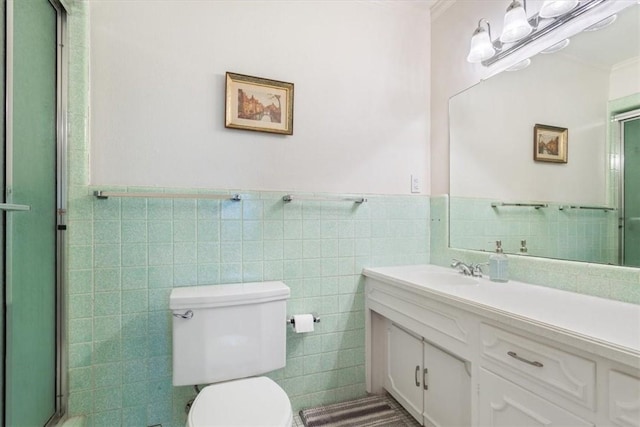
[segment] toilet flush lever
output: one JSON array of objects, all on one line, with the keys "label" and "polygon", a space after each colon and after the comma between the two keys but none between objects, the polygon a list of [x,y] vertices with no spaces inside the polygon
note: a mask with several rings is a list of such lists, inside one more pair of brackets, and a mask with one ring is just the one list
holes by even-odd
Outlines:
[{"label": "toilet flush lever", "polygon": [[192,310],[188,310],[184,313],[175,313],[174,311],[173,316],[175,317],[185,319],[189,319],[193,318],[194,314]]}]

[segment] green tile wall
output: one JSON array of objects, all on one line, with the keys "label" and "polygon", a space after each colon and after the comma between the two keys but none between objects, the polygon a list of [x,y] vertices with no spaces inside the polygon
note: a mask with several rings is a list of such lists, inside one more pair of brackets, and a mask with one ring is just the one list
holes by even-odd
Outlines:
[{"label": "green tile wall", "polygon": [[[287,392],[295,409],[353,398],[365,394],[364,349],[364,306],[362,268],[368,266],[421,263],[429,262],[429,201],[428,197],[370,196],[367,203],[300,201],[282,202],[283,193],[242,192],[242,201],[190,199],[116,198],[101,200],[92,196],[93,188],[86,187],[83,203],[90,204],[90,209],[71,223],[69,249],[73,261],[69,271],[70,415],[88,415],[90,425],[184,425],[184,405],[195,394],[190,387],[173,388],[171,378],[171,317],[168,307],[172,287],[269,280],[282,280],[292,289],[287,311],[291,314],[317,311],[322,319],[314,333],[299,335],[289,331],[287,339],[287,366],[270,374]],[[165,189],[117,188],[118,191],[161,191]],[[191,190],[166,189],[170,192]]]},{"label": "green tile wall", "polygon": [[493,252],[496,240],[501,240],[505,251],[511,253],[519,252],[521,240],[526,240],[527,252],[530,256],[545,256],[553,258],[608,264],[618,263],[618,211],[610,211],[572,208],[556,203],[548,203],[547,207],[538,209],[531,207],[491,207],[492,200],[472,198],[450,197],[450,219],[456,223],[450,228],[451,247],[480,249]]},{"label": "green tile wall", "polygon": [[[173,387],[171,379],[171,318],[167,306],[172,287],[263,280],[283,280],[292,290],[288,313],[318,312],[323,318],[313,334],[287,334],[287,367],[269,374],[288,392],[295,409],[364,395],[364,319],[361,268],[365,266],[429,262],[429,202],[427,197],[371,196],[367,204],[303,202],[282,203],[282,193],[243,193],[243,202],[130,198],[97,200],[89,186],[88,91],[88,17],[86,1],[69,1],[69,110],[67,283],[69,416],[86,415],[88,426],[184,426],[184,404],[195,395],[191,387]],[[118,188],[123,191],[166,191],[161,188]],[[189,189],[166,190],[185,192]]]},{"label": "green tile wall", "polygon": [[[575,262],[515,255],[509,255],[509,269],[511,278],[518,281],[601,297],[631,303],[640,304],[640,269],[581,262]],[[472,262],[487,262],[489,253],[485,252],[455,249],[449,248],[449,196],[440,196],[430,198],[430,235],[431,239],[430,252],[430,262],[437,265],[448,266],[453,258],[457,258]]]}]

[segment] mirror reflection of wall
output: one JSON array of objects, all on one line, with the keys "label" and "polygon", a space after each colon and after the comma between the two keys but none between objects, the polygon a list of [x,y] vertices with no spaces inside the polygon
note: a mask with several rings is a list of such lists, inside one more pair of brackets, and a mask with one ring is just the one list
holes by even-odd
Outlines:
[{"label": "mirror reflection of wall", "polygon": [[[568,48],[556,53],[535,55],[529,68],[515,72],[504,72],[450,98],[450,247],[492,251],[496,240],[502,240],[506,252],[589,262],[616,264],[620,262],[619,216],[622,212],[618,188],[622,181],[614,161],[620,157],[611,123],[612,115],[633,109],[640,92],[640,6],[633,6],[619,14],[615,24],[598,31],[582,33],[572,38]],[[534,161],[534,127],[540,124],[568,129],[568,163]],[[543,205],[539,206],[491,206],[492,202]],[[522,248],[521,240],[526,240],[526,252]]]}]

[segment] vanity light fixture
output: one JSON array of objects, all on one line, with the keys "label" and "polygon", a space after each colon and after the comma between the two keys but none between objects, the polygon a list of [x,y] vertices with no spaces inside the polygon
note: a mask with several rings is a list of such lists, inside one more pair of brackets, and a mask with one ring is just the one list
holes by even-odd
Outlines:
[{"label": "vanity light fixture", "polygon": [[572,10],[579,4],[579,0],[545,0],[540,10],[539,15],[540,18],[554,18],[565,14]]},{"label": "vanity light fixture", "polygon": [[[499,40],[503,43],[513,43],[529,35],[533,30],[533,28],[528,21],[525,6],[518,0],[513,0],[505,12],[503,30]],[[523,0],[525,5],[526,5],[526,0]]]},{"label": "vanity light fixture", "polygon": [[567,47],[570,43],[570,39],[565,39],[539,52],[542,54],[548,54],[557,52]]},{"label": "vanity light fixture", "polygon": [[617,17],[618,16],[614,14],[602,20],[583,30],[585,32],[597,31],[606,27],[612,24],[616,21]]},{"label": "vanity light fixture", "polygon": [[[484,18],[480,20],[477,27],[472,36],[469,53],[466,61],[474,63],[480,62],[485,66],[490,66],[534,41],[546,36],[553,31],[610,0],[544,0],[540,12],[528,18],[526,10],[526,0],[512,0],[505,14],[502,34],[495,40],[491,40],[489,22]],[[566,46],[566,42],[562,42],[547,49],[546,54]],[[589,30],[599,29],[606,25],[604,20],[601,24],[594,24]],[[486,21],[487,31],[482,26],[482,21]]]},{"label": "vanity light fixture", "polygon": [[505,69],[506,72],[518,71],[528,67],[531,63],[531,60],[532,59],[528,58],[524,60],[517,63],[510,67]]},{"label": "vanity light fixture", "polygon": [[[479,19],[477,27],[473,33],[470,45],[470,50],[466,61],[473,63],[483,62],[495,56],[497,52],[501,51],[504,44],[517,42],[527,36],[533,31],[535,27],[531,25],[527,18],[526,9],[526,0],[512,0],[505,13],[503,29],[502,33],[498,39],[492,42],[490,24],[485,18]],[[487,30],[482,26],[483,20],[486,24]],[[537,18],[533,22],[537,23]]]},{"label": "vanity light fixture", "polygon": [[[496,52],[496,50],[491,40],[491,31],[489,22],[484,17],[478,21],[478,26],[474,32],[471,39],[470,50],[467,59],[468,62],[475,63],[484,61],[494,56]],[[487,28],[486,30],[482,25],[483,20],[486,24]]]}]

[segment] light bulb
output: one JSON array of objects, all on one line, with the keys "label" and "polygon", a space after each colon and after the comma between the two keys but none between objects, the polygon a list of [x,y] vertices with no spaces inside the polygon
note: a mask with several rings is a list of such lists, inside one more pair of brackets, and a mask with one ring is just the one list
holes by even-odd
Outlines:
[{"label": "light bulb", "polygon": [[597,31],[606,27],[610,25],[616,21],[617,17],[617,15],[612,15],[598,22],[583,30],[583,31],[588,32],[593,31]]},{"label": "light bulb", "polygon": [[546,0],[543,4],[541,8],[539,13],[539,17],[544,18],[551,18],[561,16],[575,8],[578,4],[580,0]]},{"label": "light bulb", "polygon": [[483,27],[479,26],[474,33],[471,39],[470,50],[467,59],[468,62],[475,63],[481,62],[494,56],[496,52],[493,46],[488,32]]},{"label": "light bulb", "polygon": [[569,45],[570,43],[570,39],[565,39],[560,42],[553,45],[539,52],[542,54],[548,54],[557,52],[563,49]]},{"label": "light bulb", "polygon": [[527,19],[526,12],[519,1],[513,0],[509,7],[507,9],[504,20],[503,30],[499,40],[504,43],[512,43],[517,41],[530,34],[533,29]]},{"label": "light bulb", "polygon": [[514,71],[518,71],[528,67],[531,63],[531,59],[528,58],[524,60],[517,63],[510,67],[504,70],[510,72]]}]

